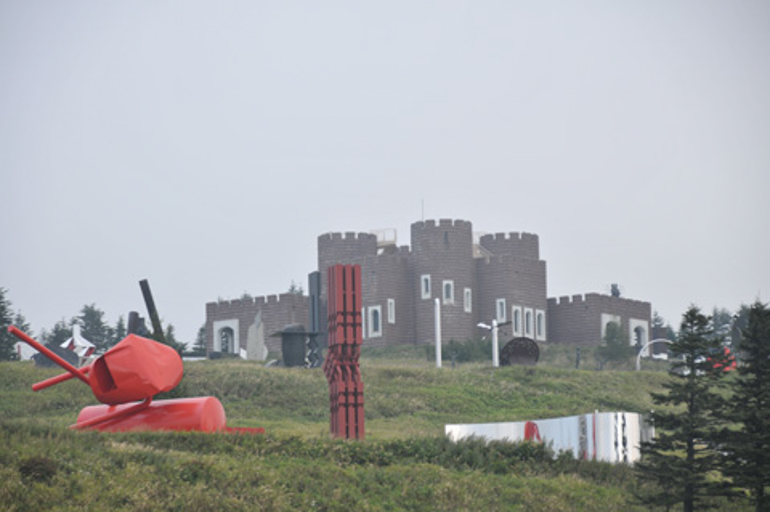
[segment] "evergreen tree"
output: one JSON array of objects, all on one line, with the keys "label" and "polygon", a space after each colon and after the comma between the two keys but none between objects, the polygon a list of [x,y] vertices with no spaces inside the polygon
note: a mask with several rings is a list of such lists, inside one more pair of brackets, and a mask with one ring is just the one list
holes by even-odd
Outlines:
[{"label": "evergreen tree", "polygon": [[[181,342],[177,341],[175,335],[175,329],[173,325],[169,323],[166,327],[164,331],[165,344],[169,346],[178,352],[181,357],[186,348],[186,344]],[[160,339],[155,341],[161,341]]]},{"label": "evergreen tree", "polygon": [[605,334],[602,345],[598,347],[596,354],[599,359],[599,368],[602,369],[607,362],[611,361],[616,362],[628,359],[633,354],[633,348],[629,346],[628,338],[623,332],[619,323],[615,322],[609,322],[606,326]]},{"label": "evergreen tree", "polygon": [[733,316],[729,310],[725,308],[720,308],[714,307],[712,318],[713,335],[720,337],[723,339],[729,340],[733,322]]},{"label": "evergreen tree", "polygon": [[726,430],[725,446],[725,473],[733,478],[735,484],[748,489],[757,511],[770,510],[770,496],[767,491],[770,486],[770,311],[766,305],[756,302],[749,310],[747,328],[743,330],[741,348],[743,356],[743,363],[737,370],[738,375],[733,385],[734,392],[728,408],[727,420],[738,423],[741,427],[736,431]]},{"label": "evergreen tree", "polygon": [[193,347],[192,355],[199,357],[205,357],[206,353],[206,337],[205,324],[199,328],[196,338],[196,341]]},{"label": "evergreen tree", "polygon": [[123,316],[121,314],[118,319],[116,324],[113,330],[113,340],[110,346],[113,346],[123,340],[127,335],[127,329],[125,321]]},{"label": "evergreen tree", "polygon": [[656,430],[656,439],[641,444],[642,460],[635,466],[641,478],[655,483],[660,491],[640,497],[644,504],[669,507],[681,502],[685,512],[709,507],[706,497],[724,494],[724,485],[709,476],[717,468],[719,460],[715,444],[720,424],[720,412],[723,402],[716,389],[717,378],[725,373],[715,368],[715,364],[724,363],[725,357],[721,341],[714,337],[709,318],[701,314],[699,309],[693,306],[684,314],[678,338],[670,348],[682,359],[674,360],[669,371],[672,379],[664,385],[668,393],[652,393],[654,404],[667,407],[653,413],[652,420]]},{"label": "evergreen tree", "polygon": [[83,337],[95,345],[97,353],[103,353],[110,347],[113,339],[113,334],[112,329],[104,320],[104,312],[95,306],[95,304],[84,305],[77,320],[81,327],[81,333]]},{"label": "evergreen tree", "polygon": [[732,324],[731,338],[732,344],[732,350],[736,357],[740,360],[741,345],[743,333],[748,326],[748,321],[751,307],[742,303],[737,313],[734,316]]},{"label": "evergreen tree", "polygon": [[13,321],[13,325],[15,326],[20,330],[28,334],[32,333],[32,328],[30,324],[29,324],[24,316],[21,312],[17,312],[14,317]]},{"label": "evergreen tree", "polygon": [[[72,335],[73,330],[72,327],[77,321],[76,317],[67,321],[63,319],[56,323],[51,331],[43,330],[40,337],[40,341],[50,350],[70,363],[74,365],[78,365],[78,357],[74,352],[61,347],[61,344],[67,341]],[[57,364],[41,353],[33,355],[36,366],[55,367]]]},{"label": "evergreen tree", "polygon": [[72,326],[76,321],[75,317],[68,322],[63,319],[57,322],[54,326],[51,331],[43,330],[41,337],[41,342],[48,347],[54,346],[58,347],[72,336]]},{"label": "evergreen tree", "polygon": [[18,340],[13,335],[8,332],[8,327],[13,324],[13,317],[11,309],[11,303],[6,297],[6,290],[0,286],[0,360],[14,360],[18,357],[15,349],[15,345]]}]

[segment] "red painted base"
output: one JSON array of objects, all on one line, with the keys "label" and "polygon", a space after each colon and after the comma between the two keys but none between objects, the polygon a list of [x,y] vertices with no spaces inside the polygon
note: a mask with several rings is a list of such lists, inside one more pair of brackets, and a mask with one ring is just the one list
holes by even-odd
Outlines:
[{"label": "red painted base", "polygon": [[[104,405],[89,406],[82,409],[73,428],[87,428],[107,432],[140,431],[154,431],[159,430],[217,432],[226,430],[226,418],[224,408],[216,397],[196,397],[154,401],[143,408],[136,403],[122,404],[114,406]],[[99,417],[105,417],[105,421],[100,421]],[[133,413],[127,409],[135,408]]]}]

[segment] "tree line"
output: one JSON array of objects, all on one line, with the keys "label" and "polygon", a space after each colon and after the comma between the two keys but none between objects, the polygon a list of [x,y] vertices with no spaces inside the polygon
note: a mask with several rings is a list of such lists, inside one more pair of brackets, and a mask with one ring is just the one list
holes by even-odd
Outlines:
[{"label": "tree line", "polygon": [[[737,332],[723,328],[723,319],[705,315],[696,307],[691,307],[683,316],[680,330],[670,349],[679,357],[672,359],[669,371],[672,380],[664,384],[664,392],[652,394],[653,402],[663,408],[652,413],[652,422],[656,430],[654,440],[641,444],[642,460],[635,466],[642,480],[654,484],[641,490],[638,498],[648,506],[669,509],[680,504],[685,512],[718,506],[715,497],[730,499],[740,494],[748,495],[758,511],[770,510],[770,371],[770,311],[766,305],[758,302],[745,309],[745,320],[736,315],[734,321],[746,322]],[[732,337],[733,351],[740,357],[736,371],[725,371],[731,367],[733,355],[725,352],[725,341],[728,335]]]},{"label": "tree line", "polygon": [[[105,352],[125,338],[128,333],[125,318],[121,315],[114,324],[109,324],[105,318],[105,313],[94,304],[87,304],[82,307],[79,314],[68,319],[62,319],[49,329],[42,329],[36,339],[43,344],[50,347],[59,346],[72,336],[73,326],[78,323],[83,337],[95,345],[95,353],[100,354]],[[14,312],[12,304],[8,298],[6,289],[0,286],[0,360],[15,360],[18,356],[14,348],[18,340],[7,331],[9,325],[13,325],[31,335],[32,328],[24,316],[18,311]],[[191,351],[187,351],[187,344],[177,340],[174,324],[167,323],[163,328],[163,342],[185,355],[205,355],[205,334],[202,326]]]}]

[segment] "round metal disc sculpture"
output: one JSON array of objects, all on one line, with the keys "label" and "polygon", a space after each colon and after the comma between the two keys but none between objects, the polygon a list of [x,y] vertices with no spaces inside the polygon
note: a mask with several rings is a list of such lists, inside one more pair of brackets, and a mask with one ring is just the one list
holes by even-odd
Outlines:
[{"label": "round metal disc sculpture", "polygon": [[503,348],[500,357],[500,366],[519,365],[535,366],[539,358],[539,347],[535,341],[526,337],[520,337],[511,339]]}]

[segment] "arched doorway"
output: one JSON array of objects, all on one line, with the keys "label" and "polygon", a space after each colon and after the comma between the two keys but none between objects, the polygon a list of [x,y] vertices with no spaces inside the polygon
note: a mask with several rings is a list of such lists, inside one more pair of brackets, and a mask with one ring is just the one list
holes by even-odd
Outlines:
[{"label": "arched doorway", "polygon": [[220,343],[220,351],[223,353],[233,353],[235,349],[235,338],[233,329],[230,327],[224,327],[219,330],[218,335]]}]

